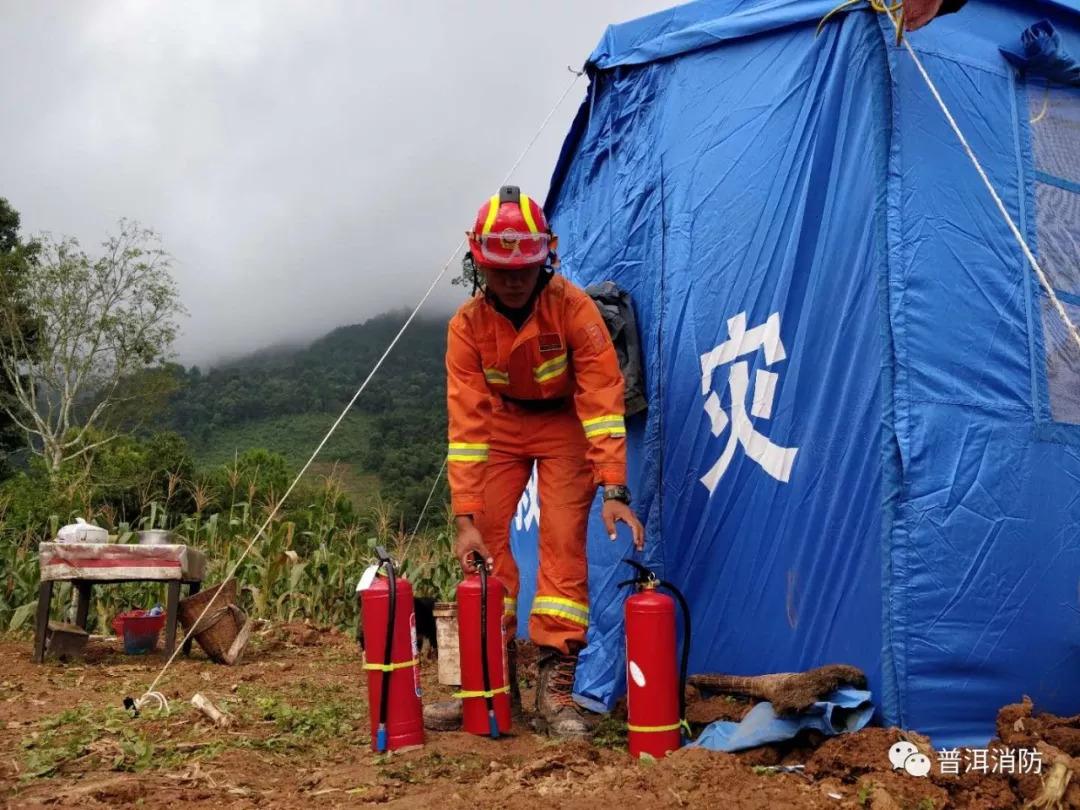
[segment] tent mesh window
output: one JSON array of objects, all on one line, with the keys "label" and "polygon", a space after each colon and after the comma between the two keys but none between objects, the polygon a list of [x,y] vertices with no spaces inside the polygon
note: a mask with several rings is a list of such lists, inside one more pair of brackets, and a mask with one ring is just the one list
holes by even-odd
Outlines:
[{"label": "tent mesh window", "polygon": [[[1039,258],[1052,286],[1057,290],[1073,323],[1080,323],[1080,91],[1042,86],[1032,86],[1029,94],[1030,116],[1035,169],[1035,210]],[[1067,333],[1065,326],[1048,300],[1042,295],[1042,318],[1047,384],[1051,417],[1055,421],[1080,425],[1080,350]]]}]

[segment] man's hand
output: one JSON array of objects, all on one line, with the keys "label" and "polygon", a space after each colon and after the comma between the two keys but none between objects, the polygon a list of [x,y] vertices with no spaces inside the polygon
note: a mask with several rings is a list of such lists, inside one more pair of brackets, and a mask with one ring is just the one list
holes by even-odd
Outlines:
[{"label": "man's hand", "polygon": [[603,505],[602,516],[604,524],[611,540],[616,540],[616,522],[620,521],[626,524],[631,528],[633,535],[633,545],[638,552],[644,548],[644,530],[643,526],[629,506],[621,501],[613,500],[606,500]]},{"label": "man's hand", "polygon": [[941,8],[943,0],[904,0],[904,18],[906,30],[913,31],[919,29],[930,22],[937,15]]},{"label": "man's hand", "polygon": [[476,572],[473,553],[478,553],[484,561],[489,572],[493,571],[493,559],[483,542],[481,533],[474,524],[471,516],[460,516],[455,519],[456,536],[455,545],[455,554],[466,574]]}]

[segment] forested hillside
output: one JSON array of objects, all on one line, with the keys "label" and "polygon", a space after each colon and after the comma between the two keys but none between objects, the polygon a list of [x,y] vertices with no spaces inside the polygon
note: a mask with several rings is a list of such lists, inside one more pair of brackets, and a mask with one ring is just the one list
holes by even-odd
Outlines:
[{"label": "forested hillside", "polygon": [[[384,314],[357,325],[337,328],[306,348],[264,350],[205,372],[196,367],[186,370],[157,427],[176,431],[188,439],[198,465],[224,463],[246,449],[261,448],[283,454],[292,467],[303,463],[369,372],[408,315],[401,312]],[[406,521],[417,514],[428,493],[445,453],[445,379],[444,364],[446,317],[414,320],[321,455],[320,462],[343,462],[345,487],[353,496],[381,493],[383,498],[399,506]]]}]

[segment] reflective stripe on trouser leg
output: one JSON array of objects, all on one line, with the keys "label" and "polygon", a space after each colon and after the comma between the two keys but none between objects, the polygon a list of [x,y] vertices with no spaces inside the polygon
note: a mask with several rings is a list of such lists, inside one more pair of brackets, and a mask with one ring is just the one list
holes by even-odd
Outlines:
[{"label": "reflective stripe on trouser leg", "polygon": [[502,626],[505,638],[510,639],[516,636],[517,630],[517,597],[504,596],[504,603],[503,605],[504,613]]},{"label": "reflective stripe on trouser leg", "polygon": [[503,608],[505,616],[516,616],[517,612],[517,598],[506,595],[503,600]]},{"label": "reflective stripe on trouser leg", "polygon": [[534,598],[531,613],[533,615],[555,616],[587,628],[589,623],[589,617],[588,604],[560,597],[537,594]]},{"label": "reflective stripe on trouser leg", "polygon": [[485,472],[484,498],[485,510],[475,516],[476,524],[494,561],[494,575],[505,587],[508,599],[512,600],[513,612],[509,610],[511,604],[504,600],[504,631],[509,635],[516,632],[516,598],[519,591],[519,572],[510,547],[510,525],[518,504],[532,471],[532,460],[516,457],[497,451],[492,451]]},{"label": "reflective stripe on trouser leg", "polygon": [[596,491],[591,468],[585,457],[587,444],[580,430],[568,431],[566,456],[542,457],[538,462],[538,483],[540,506],[539,566],[536,592],[530,616],[530,635],[536,645],[555,648],[565,653],[573,646],[584,646],[589,622],[586,544],[586,534],[589,511]]}]

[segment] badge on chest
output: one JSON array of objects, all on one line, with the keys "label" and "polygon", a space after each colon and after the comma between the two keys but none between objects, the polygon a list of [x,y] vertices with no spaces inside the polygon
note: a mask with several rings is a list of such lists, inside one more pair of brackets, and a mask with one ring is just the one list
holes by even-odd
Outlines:
[{"label": "badge on chest", "polygon": [[555,354],[564,351],[564,342],[561,334],[557,333],[549,333],[545,334],[540,334],[538,338],[538,347],[541,354]]}]

